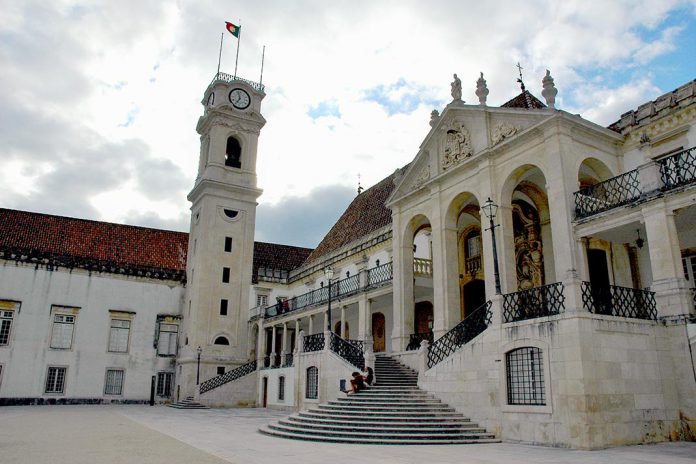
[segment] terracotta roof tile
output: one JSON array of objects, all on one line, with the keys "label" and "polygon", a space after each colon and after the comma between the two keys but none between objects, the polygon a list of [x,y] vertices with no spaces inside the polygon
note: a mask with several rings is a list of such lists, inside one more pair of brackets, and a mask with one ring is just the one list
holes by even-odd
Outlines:
[{"label": "terracotta roof tile", "polygon": [[289,271],[300,266],[312,252],[312,248],[307,248],[261,242],[254,242],[253,272],[252,277],[253,284],[257,282],[258,269],[263,268],[281,271]]},{"label": "terracotta roof tile", "polygon": [[305,263],[309,263],[357,239],[388,225],[392,222],[391,210],[384,205],[386,201],[394,189],[394,173],[355,197],[343,214],[307,259]]},{"label": "terracotta roof tile", "polygon": [[524,91],[512,99],[500,106],[502,107],[511,108],[538,109],[543,109],[547,107],[540,100],[535,97],[528,91],[524,89]]}]

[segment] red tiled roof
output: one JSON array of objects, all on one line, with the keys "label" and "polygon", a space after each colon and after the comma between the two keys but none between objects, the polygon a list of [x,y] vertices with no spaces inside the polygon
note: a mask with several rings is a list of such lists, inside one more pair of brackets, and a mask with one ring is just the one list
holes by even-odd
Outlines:
[{"label": "red tiled roof", "polygon": [[392,222],[391,210],[386,207],[385,203],[395,187],[394,182],[396,172],[355,197],[343,214],[330,230],[317,247],[309,256],[306,261],[308,263],[372,232],[388,225]]},{"label": "red tiled roof", "polygon": [[269,243],[261,242],[254,242],[253,269],[252,282],[257,282],[258,268],[263,268],[275,270],[289,271],[300,266],[312,252],[312,248],[307,248]]},{"label": "red tiled roof", "polygon": [[538,109],[543,109],[547,107],[540,100],[535,97],[528,91],[524,89],[524,91],[512,99],[500,106],[502,107],[511,108]]},{"label": "red tiled roof", "polygon": [[0,258],[71,268],[77,267],[96,271],[140,275],[184,281],[188,240],[188,233],[109,223],[0,208]]}]

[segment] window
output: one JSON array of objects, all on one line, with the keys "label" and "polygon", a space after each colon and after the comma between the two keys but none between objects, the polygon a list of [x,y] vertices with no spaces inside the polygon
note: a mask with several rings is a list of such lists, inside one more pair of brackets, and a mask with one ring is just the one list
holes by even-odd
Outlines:
[{"label": "window", "polygon": [[159,332],[157,348],[157,354],[164,356],[174,356],[177,352],[178,330],[178,325],[161,322],[159,324]]},{"label": "window", "polygon": [[131,321],[119,319],[111,319],[109,345],[108,352],[120,352],[124,353],[128,352],[128,347],[130,327]]},{"label": "window", "polygon": [[264,307],[268,305],[268,295],[262,295],[258,294],[256,298],[256,306],[262,306]]},{"label": "window", "polygon": [[467,239],[467,258],[477,257],[481,255],[481,236],[476,232],[477,235],[470,235]]},{"label": "window", "polygon": [[523,347],[506,353],[506,367],[508,398],[508,404],[513,405],[545,405],[545,392],[542,361],[542,352],[539,348],[533,347]]},{"label": "window", "polygon": [[225,373],[225,367],[223,366],[217,366],[217,371],[216,371],[218,376],[226,374]]},{"label": "window", "polygon": [[54,349],[72,349],[72,344],[75,321],[75,315],[59,314],[55,314],[53,322],[51,337],[50,347]]},{"label": "window", "polygon": [[225,237],[224,250],[226,252],[231,252],[232,250],[232,237]]},{"label": "window", "polygon": [[214,342],[215,345],[229,345],[229,342],[227,338],[223,336],[220,336],[216,338]]},{"label": "window", "polygon": [[222,282],[225,283],[229,283],[230,279],[230,268],[228,267],[223,267]]},{"label": "window", "polygon": [[241,146],[238,140],[233,137],[228,137],[226,147],[225,161],[225,165],[231,167],[237,168],[241,168]]},{"label": "window", "polygon": [[8,310],[0,310],[0,346],[7,345],[9,344],[12,323],[14,315],[14,311]]},{"label": "window", "polygon": [[691,282],[693,287],[693,282],[696,282],[696,255],[691,256],[686,256],[682,258],[682,261],[685,278]]},{"label": "window", "polygon": [[162,397],[171,397],[171,389],[173,382],[173,372],[158,372],[157,377],[157,387],[156,392],[157,396]]},{"label": "window", "polygon": [[284,401],[285,393],[285,376],[281,376],[279,377],[278,386],[278,400],[280,401]]},{"label": "window", "polygon": [[318,399],[318,368],[314,366],[307,368],[306,375],[306,399]]},{"label": "window", "polygon": [[66,372],[67,368],[63,367],[49,367],[46,380],[45,393],[64,393]]},{"label": "window", "polygon": [[220,315],[225,316],[228,314],[228,300],[226,299],[221,299],[220,306]]},{"label": "window", "polygon": [[106,395],[120,395],[122,394],[124,375],[124,371],[117,369],[107,369],[106,374],[104,393]]}]

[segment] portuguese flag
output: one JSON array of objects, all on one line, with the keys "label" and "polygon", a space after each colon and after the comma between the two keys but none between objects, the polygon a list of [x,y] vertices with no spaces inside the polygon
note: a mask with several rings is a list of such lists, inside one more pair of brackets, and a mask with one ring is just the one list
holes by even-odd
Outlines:
[{"label": "portuguese flag", "polygon": [[234,36],[238,38],[240,33],[241,26],[237,26],[233,24],[230,22],[226,22],[226,29]]}]

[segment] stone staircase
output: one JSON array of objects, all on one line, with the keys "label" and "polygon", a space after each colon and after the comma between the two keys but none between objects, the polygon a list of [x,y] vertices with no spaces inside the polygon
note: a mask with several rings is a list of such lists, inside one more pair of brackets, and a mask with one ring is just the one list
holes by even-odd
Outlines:
[{"label": "stone staircase", "polygon": [[174,403],[167,405],[170,407],[178,409],[209,409],[209,407],[202,404],[194,401],[194,397],[189,396],[184,399]]},{"label": "stone staircase", "polygon": [[495,437],[439,400],[417,387],[417,373],[385,355],[377,355],[375,363],[376,384],[366,390],[319,405],[315,408],[299,412],[261,428],[260,433],[284,438],[313,441],[368,444],[455,444],[499,442]]}]

